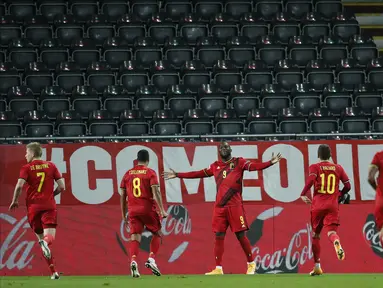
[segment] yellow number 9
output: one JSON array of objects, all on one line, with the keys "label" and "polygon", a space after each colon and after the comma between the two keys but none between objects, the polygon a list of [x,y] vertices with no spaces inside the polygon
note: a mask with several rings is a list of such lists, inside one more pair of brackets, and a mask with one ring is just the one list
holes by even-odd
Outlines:
[{"label": "yellow number 9", "polygon": [[226,178],[227,174],[226,176],[227,172],[225,171],[223,171],[223,178]]},{"label": "yellow number 9", "polygon": [[240,216],[240,221],[241,225],[244,225],[245,222],[243,216]]},{"label": "yellow number 9", "polygon": [[140,178],[137,177],[133,179],[133,193],[134,197],[138,197],[137,198],[141,196],[140,182]]}]

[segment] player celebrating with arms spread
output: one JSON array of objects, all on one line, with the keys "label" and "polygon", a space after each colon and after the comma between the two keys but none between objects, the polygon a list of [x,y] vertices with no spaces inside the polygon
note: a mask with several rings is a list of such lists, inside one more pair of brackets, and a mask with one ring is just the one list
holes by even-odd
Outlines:
[{"label": "player celebrating with arms spread", "polygon": [[[312,249],[314,256],[315,267],[310,273],[311,276],[322,275],[323,273],[320,264],[320,234],[323,227],[327,227],[329,240],[333,243],[337,256],[339,260],[344,260],[345,253],[341,246],[339,237],[337,234],[337,229],[339,225],[339,198],[347,193],[351,188],[348,176],[341,165],[330,162],[331,152],[329,145],[320,145],[318,149],[318,157],[320,161],[315,164],[309,166],[309,177],[301,194],[301,197],[304,202],[311,205],[311,224],[313,231],[313,236]],[[313,200],[311,201],[307,194],[310,190],[313,184],[314,188]],[[339,184],[340,181],[344,184],[343,190],[339,191]]]},{"label": "player celebrating with arms spread", "polygon": [[[28,186],[27,187],[26,203],[27,209],[27,216],[30,226],[37,236],[44,256],[48,264],[51,274],[51,280],[59,279],[59,275],[55,268],[51,251],[49,247],[55,239],[57,220],[57,216],[56,203],[54,197],[59,194],[65,189],[65,185],[61,175],[54,163],[41,160],[42,152],[42,148],[40,144],[35,142],[27,145],[26,153],[25,157],[28,163],[21,168],[19,178],[14,191],[14,195],[9,210],[14,210],[19,206],[18,201],[24,185]],[[56,180],[58,187],[54,191],[54,183]]]},{"label": "player celebrating with arms spread", "polygon": [[163,176],[166,180],[176,178],[202,178],[214,176],[216,181],[217,189],[216,200],[213,214],[212,227],[215,234],[215,240],[214,251],[216,263],[216,268],[205,275],[219,275],[223,274],[222,261],[224,250],[224,240],[227,228],[230,227],[235,234],[241,245],[246,255],[248,264],[247,274],[254,274],[256,269],[252,252],[251,245],[244,231],[249,230],[243,205],[242,190],[243,175],[244,171],[256,171],[265,169],[280,161],[281,157],[280,153],[276,156],[272,155],[272,159],[264,163],[259,163],[241,158],[233,157],[231,154],[232,150],[230,146],[226,141],[219,144],[219,150],[221,161],[217,161],[211,164],[209,168],[197,171],[182,173],[176,173],[175,171],[165,172]]},{"label": "player celebrating with arms spread", "polygon": [[[383,249],[383,151],[381,151],[376,153],[372,161],[369,169],[368,178],[369,183],[376,192],[375,207],[374,215],[375,217],[376,227],[380,234],[379,235],[380,243]],[[376,183],[376,174],[379,172],[378,178]]]},{"label": "player celebrating with arms spread", "polygon": [[[121,196],[121,203],[122,217],[125,223],[129,225],[131,236],[130,250],[131,258],[131,273],[134,278],[140,277],[138,269],[137,258],[142,234],[144,230],[144,226],[153,234],[150,246],[150,254],[145,266],[150,269],[154,275],[161,276],[160,270],[158,268],[155,261],[155,257],[158,252],[161,240],[161,218],[165,218],[168,216],[163,206],[161,194],[159,190],[159,184],[156,172],[148,167],[149,161],[149,154],[147,150],[140,150],[137,155],[138,164],[134,167],[126,172],[123,178],[120,186]],[[156,201],[159,209],[160,216],[157,214],[156,207],[154,200]],[[128,211],[128,220],[126,217]]]}]

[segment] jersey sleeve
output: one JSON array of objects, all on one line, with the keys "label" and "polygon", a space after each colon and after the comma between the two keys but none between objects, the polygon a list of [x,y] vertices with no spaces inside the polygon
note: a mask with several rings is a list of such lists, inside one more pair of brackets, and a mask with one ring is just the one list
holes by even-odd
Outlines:
[{"label": "jersey sleeve", "polygon": [[158,178],[156,174],[153,170],[151,170],[150,179],[150,184],[151,188],[153,186],[159,186],[159,183]]},{"label": "jersey sleeve", "polygon": [[56,181],[62,178],[62,176],[56,165],[52,163],[53,165],[54,173],[54,177],[55,181]]},{"label": "jersey sleeve", "polygon": [[350,181],[348,176],[343,167],[341,165],[340,167],[341,171],[340,172],[340,179],[343,184],[344,184]]},{"label": "jersey sleeve", "polygon": [[122,179],[120,184],[120,188],[122,189],[126,189],[125,185],[126,175],[127,174],[125,174]]},{"label": "jersey sleeve", "polygon": [[28,177],[29,167],[27,166],[23,166],[20,171],[19,175],[19,179],[23,179],[23,180],[27,181]]},{"label": "jersey sleeve", "polygon": [[379,153],[376,153],[373,158],[372,162],[371,163],[372,166],[377,166],[375,167],[380,168],[380,164]]},{"label": "jersey sleeve", "polygon": [[242,169],[245,171],[258,171],[263,170],[271,166],[272,166],[272,164],[271,160],[266,162],[258,162],[241,158],[243,160],[243,164]]},{"label": "jersey sleeve", "polygon": [[318,169],[318,165],[314,164],[312,165],[310,165],[309,168],[309,177],[312,176],[313,176],[317,177],[319,173]]},{"label": "jersey sleeve", "polygon": [[214,168],[214,163],[207,168],[197,171],[185,172],[177,173],[177,177],[180,178],[187,178],[191,179],[196,178],[202,178],[209,177],[213,176]]}]

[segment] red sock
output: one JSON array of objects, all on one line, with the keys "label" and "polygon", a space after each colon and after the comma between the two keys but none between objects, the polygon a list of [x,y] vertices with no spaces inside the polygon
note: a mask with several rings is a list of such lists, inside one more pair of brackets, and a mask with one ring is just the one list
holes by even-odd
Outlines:
[{"label": "red sock", "polygon": [[247,262],[249,262],[249,263],[254,261],[254,258],[252,252],[251,245],[247,237],[245,236],[239,239],[238,239],[245,254],[247,258]]},{"label": "red sock", "polygon": [[313,238],[312,246],[312,250],[314,258],[314,262],[316,263],[320,263],[320,255],[321,251],[320,240],[319,238]]},{"label": "red sock", "polygon": [[153,235],[152,240],[151,238],[150,248],[150,252],[149,257],[153,258],[154,260],[156,253],[157,255],[160,245],[161,237],[157,235]]},{"label": "red sock", "polygon": [[333,243],[338,240],[339,241],[340,240],[338,235],[335,233],[333,233],[329,235],[329,239],[331,242],[332,243]]},{"label": "red sock", "polygon": [[216,264],[216,266],[222,266],[222,260],[224,252],[224,236],[216,236],[215,239],[214,252]]},{"label": "red sock", "polygon": [[44,236],[43,239],[44,240],[46,241],[48,245],[51,245],[53,243],[54,239],[53,235],[49,234],[48,234]]},{"label": "red sock", "polygon": [[140,242],[139,242],[136,240],[132,240],[130,244],[130,249],[131,261],[135,261],[138,255],[139,251]]}]

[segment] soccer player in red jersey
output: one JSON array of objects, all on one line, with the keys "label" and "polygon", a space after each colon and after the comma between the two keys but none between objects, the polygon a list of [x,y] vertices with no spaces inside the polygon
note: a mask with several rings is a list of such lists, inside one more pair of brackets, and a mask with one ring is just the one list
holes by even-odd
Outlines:
[{"label": "soccer player in red jersey", "polygon": [[[310,276],[314,276],[323,274],[320,264],[320,234],[324,226],[328,230],[327,234],[329,239],[334,246],[337,256],[339,260],[344,260],[345,253],[340,243],[339,237],[337,233],[337,229],[339,225],[339,198],[349,192],[351,188],[348,176],[341,165],[330,162],[331,156],[331,148],[327,145],[320,145],[318,149],[318,154],[319,162],[309,166],[309,177],[301,194],[301,197],[304,202],[311,205],[311,224],[313,232],[312,250],[314,255],[315,268],[310,272]],[[312,201],[307,195],[310,190],[314,184],[314,192]],[[343,183],[344,187],[339,192],[339,182]]]},{"label": "soccer player in red jersey", "polygon": [[[165,218],[168,216],[164,208],[160,191],[158,179],[156,172],[148,167],[149,161],[149,154],[147,150],[140,150],[137,155],[138,164],[134,167],[126,172],[121,182],[120,188],[121,194],[121,208],[123,220],[129,225],[131,236],[130,250],[131,258],[131,273],[134,278],[140,277],[138,269],[137,258],[142,234],[144,230],[144,226],[153,234],[150,246],[150,252],[149,257],[145,264],[147,268],[151,269],[152,273],[157,276],[162,276],[155,262],[155,257],[159,250],[161,239],[161,219]],[[159,214],[157,213],[155,201],[159,209]]]},{"label": "soccer player in red jersey", "polygon": [[222,261],[224,250],[224,240],[227,229],[229,225],[239,241],[247,259],[247,274],[254,274],[256,269],[251,245],[245,233],[249,229],[243,205],[242,190],[243,175],[244,171],[256,171],[265,169],[280,161],[282,155],[272,156],[270,161],[264,163],[260,163],[231,156],[232,149],[226,141],[219,144],[219,150],[221,161],[217,161],[211,164],[209,168],[197,171],[182,173],[176,173],[173,169],[169,172],[164,172],[163,176],[166,180],[176,178],[202,178],[214,176],[217,187],[217,192],[212,221],[212,228],[215,235],[215,240],[214,251],[216,263],[216,268],[205,275],[223,275]]},{"label": "soccer player in red jersey", "polygon": [[[18,181],[15,188],[12,202],[8,210],[15,210],[19,205],[18,200],[24,185],[28,186],[27,187],[26,204],[28,221],[32,229],[37,235],[41,249],[50,269],[52,280],[59,279],[59,275],[55,268],[52,253],[49,246],[54,242],[55,238],[57,222],[57,214],[56,203],[54,197],[65,190],[65,183],[60,173],[54,163],[40,159],[42,155],[42,149],[40,144],[35,142],[27,145],[26,153],[25,157],[28,163],[21,168]],[[54,186],[55,180],[58,185],[55,191]]]},{"label": "soccer player in red jersey", "polygon": [[[380,231],[379,237],[381,246],[383,247],[383,151],[379,151],[381,152],[376,153],[372,161],[369,169],[368,178],[369,183],[376,192],[375,209],[374,213],[377,230]],[[378,178],[376,183],[376,174],[379,173]]]}]

